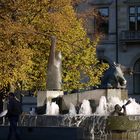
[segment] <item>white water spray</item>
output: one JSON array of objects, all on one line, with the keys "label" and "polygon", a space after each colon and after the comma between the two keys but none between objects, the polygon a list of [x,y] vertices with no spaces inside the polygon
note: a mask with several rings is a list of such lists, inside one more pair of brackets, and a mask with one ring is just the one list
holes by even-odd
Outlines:
[{"label": "white water spray", "polygon": [[79,113],[80,114],[89,115],[93,114],[92,113],[90,105],[90,102],[87,100],[83,100],[83,101],[80,108]]},{"label": "white water spray", "polygon": [[69,114],[70,115],[76,115],[77,114],[76,111],[75,106],[71,103],[70,102]]},{"label": "white water spray", "polygon": [[59,106],[54,102],[50,102],[52,103],[48,102],[47,103],[46,114],[49,115],[59,115]]},{"label": "white water spray", "polygon": [[87,100],[83,100],[83,102],[82,103],[78,114],[76,112],[75,106],[72,104],[70,104],[69,114],[71,115],[92,115],[103,116],[107,116],[111,114],[114,110],[115,105],[118,104],[121,106],[125,105],[128,101],[128,100],[132,103],[130,103],[124,107],[126,107],[126,115],[140,115],[140,104],[138,104],[135,100],[135,99],[130,98],[127,100],[121,100],[117,97],[111,97],[107,99],[106,98],[105,96],[102,96],[99,101],[99,104],[97,108],[96,109],[95,113],[92,114],[91,108],[90,106],[90,102]]},{"label": "white water spray", "polygon": [[105,115],[110,115],[111,112],[114,111],[114,107],[116,104],[120,104],[118,105],[122,106],[127,103],[127,102],[129,99],[131,103],[126,106],[126,114],[129,115],[140,115],[140,104],[139,104],[134,100],[136,99],[129,98],[128,100],[124,100],[124,101],[119,99],[118,97],[110,97],[107,101],[106,97],[103,96],[100,98],[99,105],[96,110],[95,115],[102,115],[100,116]]},{"label": "white water spray", "polygon": [[103,96],[100,98],[99,105],[96,110],[95,114],[98,115],[102,115],[100,116],[107,115],[107,101],[105,97],[106,96]]}]

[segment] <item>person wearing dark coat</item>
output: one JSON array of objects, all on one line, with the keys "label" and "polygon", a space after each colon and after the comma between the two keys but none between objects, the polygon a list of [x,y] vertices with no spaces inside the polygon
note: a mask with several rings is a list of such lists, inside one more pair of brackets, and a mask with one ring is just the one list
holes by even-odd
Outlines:
[{"label": "person wearing dark coat", "polygon": [[16,98],[14,93],[10,92],[9,95],[9,102],[7,107],[8,111],[6,115],[6,118],[7,116],[10,123],[8,136],[7,139],[8,140],[9,140],[13,137],[11,136],[15,136],[16,140],[21,140],[20,137],[17,127],[17,122],[18,124],[19,117],[22,111],[21,105],[20,101]]}]

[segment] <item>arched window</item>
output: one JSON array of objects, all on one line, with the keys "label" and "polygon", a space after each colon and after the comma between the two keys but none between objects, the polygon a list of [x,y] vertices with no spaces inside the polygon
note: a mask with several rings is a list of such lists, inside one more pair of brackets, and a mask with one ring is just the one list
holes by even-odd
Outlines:
[{"label": "arched window", "polygon": [[133,78],[134,82],[134,93],[136,94],[140,94],[140,59],[138,59],[134,65],[134,80]]}]

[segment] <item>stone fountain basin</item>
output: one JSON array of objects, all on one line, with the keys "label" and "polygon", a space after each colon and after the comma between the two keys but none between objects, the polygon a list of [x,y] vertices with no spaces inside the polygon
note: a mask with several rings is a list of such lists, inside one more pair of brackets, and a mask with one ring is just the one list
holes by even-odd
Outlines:
[{"label": "stone fountain basin", "polygon": [[139,140],[140,138],[140,116],[138,115],[133,115],[131,116],[109,116],[106,121],[106,136],[108,140]]},{"label": "stone fountain basin", "polygon": [[[48,126],[69,126],[69,127],[73,124],[69,124],[71,123],[75,121],[76,123],[76,121],[81,119],[81,123],[86,121],[86,123],[94,123],[95,125],[100,123],[104,123],[104,126],[105,124],[107,130],[123,130],[121,131],[128,130],[140,130],[140,115],[122,116],[98,116],[92,115],[88,116],[84,115],[78,115],[74,116],[66,115],[36,115],[32,116],[27,114],[28,115],[22,115],[20,119],[19,125],[22,126],[34,126],[39,127],[39,126],[43,127]],[[66,121],[64,120],[69,119],[69,123],[68,125]]]},{"label": "stone fountain basin", "polygon": [[73,116],[65,115],[59,115],[55,116],[47,115],[39,115],[35,116],[25,115],[23,117],[22,115],[19,124],[19,126],[24,127],[34,127],[34,129],[40,127],[40,126],[45,128],[49,127],[53,127],[62,128],[60,127],[82,128],[83,132],[83,134],[82,134],[86,139],[92,137],[94,134],[94,140],[101,138],[101,139],[114,140],[121,140],[122,138],[127,140],[129,139],[133,140],[138,139],[136,140],[140,139],[140,117],[139,115],[125,116],[98,116],[92,115],[88,116],[82,115]]},{"label": "stone fountain basin", "polygon": [[132,131],[140,130],[140,116],[138,115],[132,115],[130,116],[109,116],[106,121],[106,129],[111,130],[115,130],[126,131],[130,131],[134,130]]}]

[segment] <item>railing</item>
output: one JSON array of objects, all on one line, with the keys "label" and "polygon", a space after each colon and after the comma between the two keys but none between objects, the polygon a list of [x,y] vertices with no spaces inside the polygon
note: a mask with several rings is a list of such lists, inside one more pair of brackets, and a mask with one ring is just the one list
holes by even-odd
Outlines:
[{"label": "railing", "polygon": [[139,3],[140,1],[138,0],[125,0],[126,3]]},{"label": "railing", "polygon": [[122,31],[120,36],[120,40],[127,41],[140,41],[140,31]]}]

